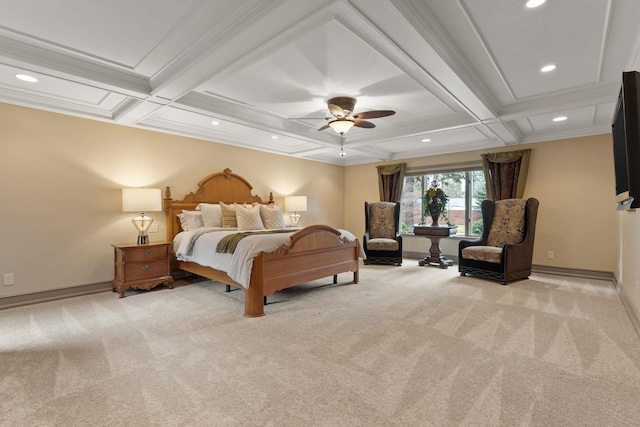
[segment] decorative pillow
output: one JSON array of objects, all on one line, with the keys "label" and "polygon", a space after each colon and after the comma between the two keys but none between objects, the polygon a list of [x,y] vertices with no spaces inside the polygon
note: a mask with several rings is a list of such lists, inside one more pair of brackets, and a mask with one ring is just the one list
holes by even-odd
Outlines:
[{"label": "decorative pillow", "polygon": [[260,216],[265,229],[282,229],[286,228],[281,208],[279,206],[271,205],[260,205]]},{"label": "decorative pillow", "polygon": [[194,229],[204,227],[204,223],[202,213],[198,211],[184,211],[183,209],[182,213],[177,215],[180,220],[181,227],[184,231],[188,231]]},{"label": "decorative pillow", "polygon": [[238,230],[260,230],[265,229],[260,216],[260,205],[245,205],[235,204],[235,208],[237,221],[237,226]]},{"label": "decorative pillow", "polygon": [[487,239],[487,246],[502,247],[506,244],[513,244],[522,243],[524,236],[526,199],[505,199],[496,202],[495,207],[494,216]]},{"label": "decorative pillow", "polygon": [[221,208],[222,218],[222,228],[237,228],[238,226],[236,216],[236,209],[235,205],[228,205],[222,202],[219,203]]},{"label": "decorative pillow", "polygon": [[220,205],[214,204],[200,203],[196,209],[201,211],[205,227],[222,227],[222,211]]}]

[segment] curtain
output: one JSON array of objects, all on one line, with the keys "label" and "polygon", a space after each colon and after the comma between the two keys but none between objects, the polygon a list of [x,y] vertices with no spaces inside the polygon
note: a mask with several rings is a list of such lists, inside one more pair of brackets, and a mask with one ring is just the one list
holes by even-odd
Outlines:
[{"label": "curtain", "polygon": [[380,201],[396,202],[400,201],[405,173],[406,163],[401,163],[399,164],[377,166],[379,182]]},{"label": "curtain", "polygon": [[531,152],[531,148],[526,150],[485,154],[481,155],[482,159],[488,199],[496,201],[511,198],[523,198]]}]

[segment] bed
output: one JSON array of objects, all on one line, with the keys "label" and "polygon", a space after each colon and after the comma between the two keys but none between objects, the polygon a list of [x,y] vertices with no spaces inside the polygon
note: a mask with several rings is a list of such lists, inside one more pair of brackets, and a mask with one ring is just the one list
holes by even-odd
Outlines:
[{"label": "bed", "polygon": [[[245,286],[230,277],[225,268],[216,268],[178,259],[174,249],[172,257],[172,267],[222,283],[245,291],[245,317],[259,317],[264,315],[264,301],[266,297],[280,290],[333,275],[335,284],[338,273],[353,272],[353,283],[359,282],[359,258],[361,254],[360,244],[355,237],[348,238],[344,236],[344,232],[326,225],[313,225],[286,233],[280,233],[285,242],[272,251],[258,253],[251,264],[249,281]],[[164,209],[167,216],[167,240],[173,242],[183,229],[177,215],[185,211],[194,211],[201,203],[216,204],[222,202],[228,204],[273,204],[273,195],[269,194],[269,200],[264,203],[260,197],[251,194],[253,188],[249,182],[229,169],[204,177],[199,183],[197,191],[189,193],[183,200],[172,200],[170,187],[166,187],[164,201]]]}]

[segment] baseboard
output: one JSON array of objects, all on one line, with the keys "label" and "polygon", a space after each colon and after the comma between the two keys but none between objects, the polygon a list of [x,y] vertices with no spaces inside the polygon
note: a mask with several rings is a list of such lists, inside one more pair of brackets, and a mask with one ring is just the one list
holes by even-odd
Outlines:
[{"label": "baseboard", "polygon": [[639,337],[640,337],[640,318],[639,314],[635,309],[632,303],[625,290],[614,276],[613,282],[616,288],[624,306],[631,321]]},{"label": "baseboard", "polygon": [[[597,279],[610,280],[614,279],[613,273],[609,272],[565,268],[537,265],[533,264],[532,267],[532,272],[571,276]],[[414,259],[418,260],[425,257],[425,253],[413,252],[403,252],[403,257],[409,259]],[[457,255],[446,255],[446,258],[453,260],[456,264],[458,260]]]},{"label": "baseboard", "polygon": [[559,267],[537,265],[533,264],[532,267],[532,272],[540,273],[544,273],[576,277],[580,277],[594,279],[609,280],[613,281],[615,278],[612,272],[589,270],[576,269]]},{"label": "baseboard", "polygon": [[0,310],[5,309],[51,301],[68,298],[108,291],[112,291],[112,286],[111,282],[104,282],[102,283],[90,284],[61,289],[51,290],[15,296],[0,298]]}]

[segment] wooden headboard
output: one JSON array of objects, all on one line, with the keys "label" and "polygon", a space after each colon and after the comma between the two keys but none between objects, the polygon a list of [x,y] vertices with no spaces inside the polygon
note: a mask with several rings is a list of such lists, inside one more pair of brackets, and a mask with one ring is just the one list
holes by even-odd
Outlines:
[{"label": "wooden headboard", "polygon": [[[181,230],[180,222],[177,216],[183,210],[193,211],[201,203],[210,203],[215,204],[221,202],[228,204],[239,203],[258,203],[265,204],[260,197],[251,194],[252,187],[247,180],[226,168],[221,172],[214,173],[204,178],[199,182],[197,191],[189,193],[183,200],[174,201],[171,197],[170,186],[165,187],[164,208],[167,218],[167,237],[168,241],[173,241],[173,239]],[[271,192],[267,204],[273,203],[273,196]]]}]

